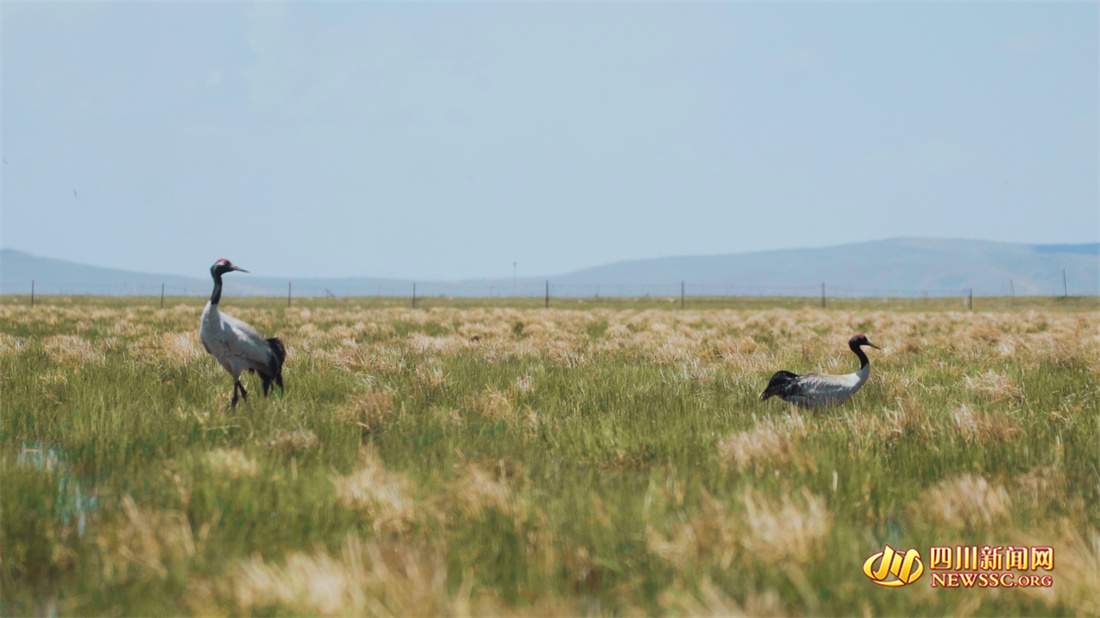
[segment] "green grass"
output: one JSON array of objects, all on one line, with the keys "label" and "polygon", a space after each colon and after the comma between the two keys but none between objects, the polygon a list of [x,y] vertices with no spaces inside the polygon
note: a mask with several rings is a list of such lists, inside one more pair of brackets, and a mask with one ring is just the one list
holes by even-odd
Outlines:
[{"label": "green grass", "polygon": [[[285,393],[266,399],[251,376],[248,402],[230,409],[231,379],[197,344],[198,300],[124,298],[38,298],[32,310],[22,298],[0,300],[0,465],[0,541],[2,549],[0,614],[25,615],[53,607],[67,615],[442,613],[665,614],[733,613],[836,615],[1070,615],[1095,614],[1100,558],[1100,419],[1100,323],[1095,299],[978,299],[976,312],[962,311],[958,299],[839,301],[822,312],[811,299],[689,299],[686,312],[664,299],[589,302],[525,300],[422,299],[414,311],[401,299],[296,300],[226,299],[224,310],[284,339],[289,347]],[[930,589],[930,575],[905,588],[881,588],[862,575],[862,562],[886,543],[923,552],[933,545],[1051,545],[1056,551],[1055,587],[1047,591]],[[814,416],[758,397],[772,370],[852,372],[846,338],[863,329],[885,351],[872,351],[872,381],[845,406]],[[324,580],[330,593],[311,595],[305,582]],[[359,493],[341,493],[354,480]]]}]

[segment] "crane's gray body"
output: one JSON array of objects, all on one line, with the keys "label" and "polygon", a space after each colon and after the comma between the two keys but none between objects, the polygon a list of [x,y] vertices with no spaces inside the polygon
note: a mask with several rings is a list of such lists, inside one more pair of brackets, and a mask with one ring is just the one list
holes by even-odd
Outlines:
[{"label": "crane's gray body", "polygon": [[861,367],[857,372],[843,375],[833,375],[814,373],[796,375],[775,385],[770,383],[764,399],[775,395],[786,401],[807,408],[817,408],[843,404],[866,383],[869,377],[870,364]]},{"label": "crane's gray body", "polygon": [[849,341],[849,347],[860,361],[860,368],[856,372],[842,375],[834,375],[810,373],[800,375],[782,370],[773,374],[765,390],[761,395],[762,402],[774,396],[801,407],[813,409],[842,404],[863,387],[869,378],[870,368],[869,360],[860,347],[865,345],[879,349],[875,345],[869,342],[864,334],[856,333]]},{"label": "crane's gray body", "polygon": [[207,351],[216,358],[220,365],[238,381],[243,372],[250,370],[265,373],[271,370],[271,362],[272,352],[266,339],[251,325],[220,312],[218,305],[208,302],[202,313],[200,328],[200,338]]}]

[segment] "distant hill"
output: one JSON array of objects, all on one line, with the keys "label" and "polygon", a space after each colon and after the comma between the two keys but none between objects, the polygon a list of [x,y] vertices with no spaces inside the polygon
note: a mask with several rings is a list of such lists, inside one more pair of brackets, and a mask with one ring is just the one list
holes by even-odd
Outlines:
[{"label": "distant hill", "polygon": [[[159,295],[163,284],[167,295],[205,296],[211,293],[212,281],[207,272],[200,277],[155,274],[92,266],[61,260],[37,256],[11,249],[2,249],[0,253],[0,294],[28,294],[32,279],[39,294],[144,295]],[[294,294],[301,296],[324,296],[330,291],[338,296],[383,294],[390,295],[407,295],[413,283],[392,279],[370,278],[354,278],[336,279],[312,278],[294,281]],[[288,279],[283,278],[259,277],[248,273],[224,277],[225,295],[268,296],[284,296],[287,292]]]},{"label": "distant hill", "polygon": [[1010,284],[1018,295],[1053,295],[1062,293],[1062,268],[1066,269],[1071,294],[1100,294],[1100,243],[1073,245],[1035,245],[965,240],[902,238],[821,248],[782,250],[725,255],[672,257],[621,262],[577,271],[551,280],[576,285],[615,282],[631,284],[687,281],[690,287],[702,290],[741,289],[743,294],[802,292],[810,295],[825,282],[831,294],[912,296],[953,294],[971,288],[979,295],[1010,295]]},{"label": "distant hill", "polygon": [[104,295],[159,294],[162,282],[171,289],[183,290],[190,287],[192,292],[199,292],[200,286],[208,287],[205,282],[195,278],[154,274],[98,267],[45,257],[41,257],[15,250],[3,249],[0,253],[0,291],[4,294],[29,294],[31,280],[35,281],[37,292],[41,294],[93,294]]},{"label": "distant hill", "polygon": [[[724,294],[747,295],[818,295],[823,282],[830,296],[906,296],[963,294],[972,287],[975,295],[1008,295],[1013,288],[1017,295],[1061,295],[1063,268],[1071,295],[1100,295],[1100,243],[1073,245],[1036,245],[965,240],[903,238],[812,249],[798,249],[708,256],[669,257],[619,262],[549,277],[416,282],[418,296],[542,296],[548,280],[553,296],[678,296],[683,281],[689,295]],[[208,295],[212,283],[208,276],[186,277],[102,268],[36,256],[5,248],[0,255],[0,294],[27,294],[32,280],[41,294],[159,294],[163,282],[169,295]],[[410,296],[413,281],[367,277],[294,279],[294,296]],[[286,295],[288,279],[245,275],[226,278],[226,295]]]}]

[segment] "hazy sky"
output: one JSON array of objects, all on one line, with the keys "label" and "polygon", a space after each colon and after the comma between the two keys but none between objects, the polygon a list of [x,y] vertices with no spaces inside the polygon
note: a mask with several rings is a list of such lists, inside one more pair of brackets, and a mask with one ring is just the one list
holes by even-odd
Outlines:
[{"label": "hazy sky", "polygon": [[266,276],[382,276],[447,279],[498,276],[552,274],[623,259],[820,246],[904,235],[1050,243],[1100,241],[1098,191],[1098,12],[1097,3],[763,4],[470,4],[2,3],[2,246],[97,265],[202,276],[219,256]]}]

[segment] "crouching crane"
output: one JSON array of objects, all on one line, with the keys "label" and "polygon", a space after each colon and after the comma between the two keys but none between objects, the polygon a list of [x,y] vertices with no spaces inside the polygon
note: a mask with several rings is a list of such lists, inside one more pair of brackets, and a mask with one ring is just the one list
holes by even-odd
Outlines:
[{"label": "crouching crane", "polygon": [[222,286],[222,275],[231,271],[249,272],[223,259],[218,259],[210,269],[214,282],[213,292],[203,311],[200,326],[200,337],[204,347],[234,379],[233,406],[237,405],[238,393],[247,401],[247,392],[240,380],[241,374],[247,371],[257,373],[262,379],[264,396],[268,396],[273,383],[283,390],[282,369],[286,356],[285,346],[279,338],[265,338],[251,325],[222,313],[219,308]]},{"label": "crouching crane", "polygon": [[833,375],[810,373],[800,375],[781,370],[773,374],[765,390],[761,395],[761,402],[776,395],[785,401],[807,408],[818,408],[831,405],[840,405],[846,401],[865,384],[868,379],[870,369],[869,360],[860,347],[865,346],[881,349],[870,342],[864,334],[858,332],[849,339],[849,347],[859,359],[861,364],[858,371],[844,375]]}]

